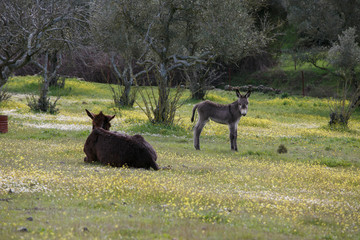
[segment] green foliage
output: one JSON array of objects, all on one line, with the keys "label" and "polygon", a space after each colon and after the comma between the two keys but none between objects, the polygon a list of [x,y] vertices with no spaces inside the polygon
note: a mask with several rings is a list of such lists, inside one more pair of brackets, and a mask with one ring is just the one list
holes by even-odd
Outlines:
[{"label": "green foliage", "polygon": [[47,112],[51,114],[56,114],[60,111],[58,110],[60,109],[56,108],[57,101],[60,99],[58,98],[53,102],[50,101],[50,98],[42,98],[40,97],[38,98],[33,95],[29,96],[31,97],[27,97],[27,104],[30,108],[32,110],[36,112]]},{"label": "green foliage", "polygon": [[343,30],[350,27],[358,27],[360,23],[356,20],[359,18],[359,12],[352,10],[358,8],[360,5],[359,1],[341,1],[325,0],[321,1],[305,0],[301,1],[293,0],[282,1],[287,14],[287,21],[296,29],[297,37],[297,45],[304,48],[308,48],[316,46],[328,46],[335,41],[338,35],[340,35]]},{"label": "green foliage", "polygon": [[[153,88],[143,89],[139,91],[143,104],[143,105],[137,104],[145,114],[150,122],[154,124],[164,124],[169,126],[173,125],[175,120],[176,112],[182,104],[180,100],[183,94],[184,90],[179,85],[172,91],[170,87],[164,84],[163,87],[159,87],[162,85],[158,85],[158,90],[156,93]],[[157,83],[160,83],[161,79],[157,78]]]},{"label": "green foliage", "polygon": [[319,159],[319,164],[325,165],[329,167],[347,167],[351,166],[351,163],[348,162],[341,159],[328,158],[324,158],[320,160]]},{"label": "green foliage", "polygon": [[342,33],[338,38],[338,42],[334,44],[328,53],[328,59],[330,63],[334,66],[344,70],[348,69],[353,70],[360,62],[360,48],[356,40],[356,32],[355,28],[349,28]]},{"label": "green foliage", "polygon": [[282,48],[283,50],[294,49],[296,48],[296,43],[298,39],[298,38],[295,27],[291,26],[287,27],[286,27],[284,31],[284,36],[283,34],[280,38],[280,40],[282,44]]},{"label": "green foliage", "polygon": [[9,94],[7,90],[6,85],[2,86],[0,88],[0,103],[3,102],[4,102],[10,99],[11,95]]},{"label": "green foliage", "polygon": [[330,106],[331,110],[329,125],[338,125],[338,124],[347,126],[350,118],[353,113],[360,104],[360,85],[357,84],[357,79],[356,75],[359,73],[357,68],[360,66],[360,48],[356,40],[356,30],[353,28],[349,28],[342,33],[344,34],[338,37],[338,43],[334,44],[328,53],[328,58],[330,62],[335,68],[335,72],[340,79],[339,81],[341,88],[340,96],[337,102]]},{"label": "green foliage", "polygon": [[277,150],[278,153],[281,154],[287,153],[288,150],[287,149],[284,144],[280,144]]},{"label": "green foliage", "polygon": [[285,92],[281,94],[281,97],[282,99],[290,97],[289,96],[289,94]]}]

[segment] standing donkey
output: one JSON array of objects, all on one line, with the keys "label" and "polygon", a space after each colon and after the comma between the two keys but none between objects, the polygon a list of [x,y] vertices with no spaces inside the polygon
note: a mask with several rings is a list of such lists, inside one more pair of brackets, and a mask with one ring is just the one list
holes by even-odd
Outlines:
[{"label": "standing donkey", "polygon": [[200,145],[199,138],[203,128],[210,119],[218,123],[223,124],[227,124],[229,127],[230,134],[231,150],[237,151],[237,129],[238,123],[241,117],[247,115],[248,105],[248,99],[251,93],[250,90],[244,95],[240,94],[239,90],[235,90],[238,98],[235,102],[225,105],[218,104],[207,100],[197,104],[193,107],[193,111],[191,119],[193,123],[196,109],[197,109],[199,118],[194,128],[194,146],[196,150],[200,150]]}]

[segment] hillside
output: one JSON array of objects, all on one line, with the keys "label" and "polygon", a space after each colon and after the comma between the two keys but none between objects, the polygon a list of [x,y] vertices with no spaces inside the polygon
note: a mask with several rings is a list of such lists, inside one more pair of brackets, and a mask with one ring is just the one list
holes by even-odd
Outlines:
[{"label": "hillside", "polygon": [[[340,80],[323,70],[318,69],[307,63],[295,66],[294,62],[290,55],[285,54],[280,58],[275,66],[260,71],[237,73],[232,76],[230,84],[234,86],[251,85],[257,86],[262,85],[274,88],[291,95],[303,96],[303,89],[306,96],[323,98],[327,98],[339,96],[339,92],[341,89]],[[228,84],[227,80],[224,84]]]}]

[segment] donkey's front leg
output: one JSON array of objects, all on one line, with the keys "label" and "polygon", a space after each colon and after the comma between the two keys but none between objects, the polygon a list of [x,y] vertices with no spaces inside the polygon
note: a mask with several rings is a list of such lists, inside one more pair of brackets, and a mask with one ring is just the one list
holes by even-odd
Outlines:
[{"label": "donkey's front leg", "polygon": [[230,136],[231,150],[238,151],[237,146],[237,125],[235,124],[230,124],[229,126]]},{"label": "donkey's front leg", "polygon": [[84,162],[89,163],[93,162],[97,162],[98,160],[96,154],[95,150],[94,152],[92,148],[93,147],[94,149],[94,146],[85,145],[84,150],[86,157],[84,158]]}]

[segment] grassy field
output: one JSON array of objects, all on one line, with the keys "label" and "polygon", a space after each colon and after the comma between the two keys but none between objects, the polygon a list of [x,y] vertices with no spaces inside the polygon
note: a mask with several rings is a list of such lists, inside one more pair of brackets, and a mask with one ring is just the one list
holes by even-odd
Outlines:
[{"label": "grassy field", "polygon": [[[140,133],[156,148],[159,166],[172,166],[167,170],[154,171],[111,167],[84,163],[83,145],[91,130],[91,123],[84,110],[86,108],[96,113],[101,110],[108,114],[115,114],[110,92],[108,85],[89,83],[69,78],[65,87],[72,90],[57,102],[61,113],[52,115],[31,112],[26,104],[26,97],[38,89],[38,77],[15,77],[9,82],[8,89],[14,94],[10,101],[0,105],[0,113],[9,115],[9,133],[0,135],[0,239],[360,239],[360,111],[354,114],[347,130],[331,130],[327,125],[329,118],[328,100],[323,99],[295,97],[284,98],[256,93],[251,94],[248,115],[240,120],[238,132],[238,152],[231,152],[227,127],[210,122],[205,128],[201,136],[201,151],[195,151],[192,142],[191,108],[196,102],[188,100],[189,93],[185,92],[183,99],[184,105],[178,110],[177,125],[172,127],[154,126],[148,123],[145,114],[137,107],[116,112],[117,116],[113,122],[112,130],[133,134]],[[236,99],[235,93],[215,90],[208,94],[207,99],[223,103],[230,103]],[[281,143],[289,150],[284,155],[276,152]]]}]

